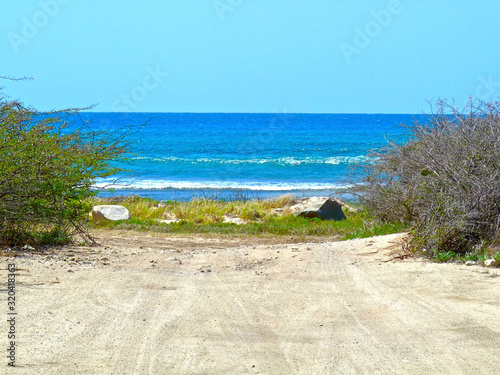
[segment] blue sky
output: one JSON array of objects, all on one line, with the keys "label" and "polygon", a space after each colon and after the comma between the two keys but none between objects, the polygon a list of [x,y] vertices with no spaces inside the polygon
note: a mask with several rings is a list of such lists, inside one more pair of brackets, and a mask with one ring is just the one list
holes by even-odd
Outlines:
[{"label": "blue sky", "polygon": [[1,2],[0,47],[0,76],[34,76],[34,81],[16,82],[0,82],[7,94],[41,110],[97,105],[94,111],[173,112],[264,112],[315,113],[421,113],[429,110],[428,102],[441,98],[454,99],[461,105],[471,94],[482,99],[498,98],[500,94],[500,2],[474,0],[384,0],[211,0],[101,1],[51,0],[31,1],[19,0]]}]

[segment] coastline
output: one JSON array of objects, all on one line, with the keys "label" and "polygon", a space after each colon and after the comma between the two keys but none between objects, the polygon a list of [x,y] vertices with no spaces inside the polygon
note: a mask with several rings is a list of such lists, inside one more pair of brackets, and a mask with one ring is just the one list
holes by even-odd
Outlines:
[{"label": "coastline", "polygon": [[[369,150],[386,146],[388,138],[397,138],[405,132],[398,124],[412,121],[413,115],[331,114],[295,114],[286,119],[286,123],[276,122],[277,114],[216,114],[204,113],[190,114],[160,113],[150,119],[146,114],[128,113],[126,118],[128,123],[140,124],[147,121],[147,125],[130,138],[129,160],[121,166],[128,170],[116,175],[119,185],[114,187],[114,192],[105,191],[103,195],[139,195],[160,200],[188,200],[194,197],[213,196],[223,199],[230,199],[233,194],[242,191],[248,196],[258,198],[275,197],[286,194],[293,194],[299,197],[333,195],[349,186],[355,165],[368,165],[374,161],[368,154]],[[85,113],[82,117],[99,131],[110,132],[117,131],[123,124],[123,113]],[[113,181],[109,179],[96,181],[95,187],[99,188]]]},{"label": "coastline", "polygon": [[299,198],[322,196],[351,196],[343,188],[333,189],[276,190],[268,189],[245,189],[241,188],[225,189],[208,188],[200,189],[133,189],[122,188],[118,189],[97,190],[98,196],[104,198],[140,196],[140,197],[154,199],[160,201],[189,201],[195,198],[204,198],[218,200],[237,200],[260,199],[268,199],[279,198],[287,195]]}]

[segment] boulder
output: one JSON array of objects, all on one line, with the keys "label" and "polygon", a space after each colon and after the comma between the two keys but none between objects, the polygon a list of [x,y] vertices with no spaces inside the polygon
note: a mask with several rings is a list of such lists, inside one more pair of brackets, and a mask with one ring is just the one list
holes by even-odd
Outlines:
[{"label": "boulder", "polygon": [[120,205],[100,205],[98,206],[94,206],[90,215],[92,220],[97,223],[107,220],[112,221],[125,220],[130,219],[131,216],[129,211],[124,207]]},{"label": "boulder", "polygon": [[319,218],[322,220],[333,220],[337,221],[347,219],[342,209],[343,205],[342,202],[334,198],[324,197],[314,197],[312,198],[308,198],[303,200],[297,204],[290,207],[290,209],[296,216],[300,216],[308,218]]}]

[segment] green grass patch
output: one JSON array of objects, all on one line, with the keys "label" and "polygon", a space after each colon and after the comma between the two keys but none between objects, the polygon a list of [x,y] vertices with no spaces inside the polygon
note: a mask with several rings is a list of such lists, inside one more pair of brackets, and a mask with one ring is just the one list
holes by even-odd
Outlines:
[{"label": "green grass patch", "polygon": [[493,255],[491,255],[486,247],[476,249],[465,254],[458,254],[453,251],[448,251],[440,252],[436,253],[435,260],[438,262],[452,262],[456,261],[463,262],[469,261],[482,262],[488,259],[495,259],[498,263],[500,260],[500,251]]},{"label": "green grass patch", "polygon": [[[298,239],[314,236],[319,237],[335,237],[341,239],[353,239],[400,232],[406,228],[400,223],[383,223],[371,217],[365,212],[346,212],[347,219],[340,221],[324,221],[317,219],[308,219],[294,216],[289,209],[295,200],[290,196],[285,196],[278,198],[259,200],[235,200],[221,201],[209,199],[194,199],[188,202],[169,201],[160,202],[145,198],[134,197],[107,199],[99,199],[93,198],[92,204],[120,204],[126,207],[131,213],[132,219],[119,222],[107,222],[98,226],[103,228],[179,234],[188,234],[192,233],[203,234],[274,236],[293,236]],[[226,214],[244,219],[246,223],[240,225],[223,221]],[[160,220],[171,220],[175,218],[181,221],[174,223],[161,223]]]}]

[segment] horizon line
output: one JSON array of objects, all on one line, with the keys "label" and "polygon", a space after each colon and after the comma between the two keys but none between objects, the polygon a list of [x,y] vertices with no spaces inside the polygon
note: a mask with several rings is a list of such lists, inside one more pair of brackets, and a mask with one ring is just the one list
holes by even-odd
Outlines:
[{"label": "horizon line", "polygon": [[184,112],[166,111],[168,112],[148,111],[141,112],[137,111],[129,111],[125,112],[111,111],[81,111],[80,113],[101,113],[130,114],[225,114],[251,114],[286,115],[427,115],[423,112],[419,113],[409,113],[381,112],[192,112],[188,111]]}]

